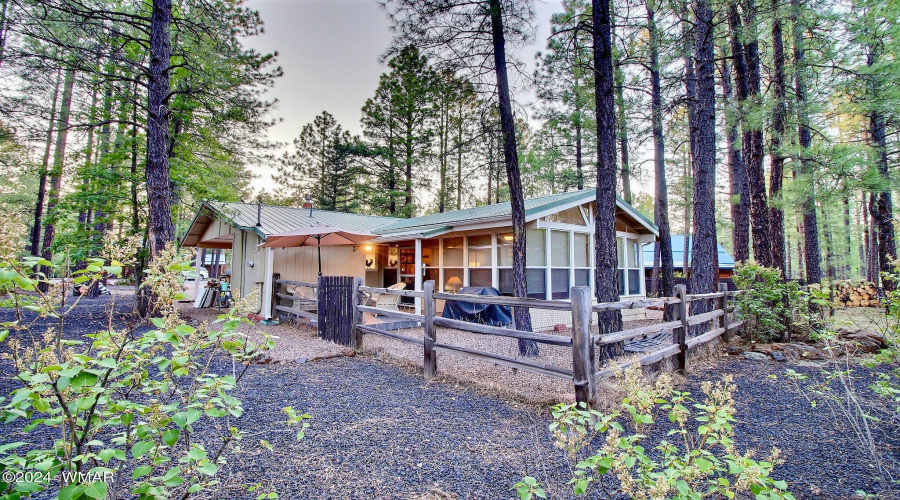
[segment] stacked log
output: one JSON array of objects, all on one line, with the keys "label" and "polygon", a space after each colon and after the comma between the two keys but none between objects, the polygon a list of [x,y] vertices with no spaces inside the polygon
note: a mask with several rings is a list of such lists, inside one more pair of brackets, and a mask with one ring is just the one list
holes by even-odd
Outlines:
[{"label": "stacked log", "polygon": [[846,281],[838,281],[833,284],[833,289],[834,299],[839,306],[848,307],[876,307],[880,305],[877,287],[872,282],[852,282],[848,280]]}]

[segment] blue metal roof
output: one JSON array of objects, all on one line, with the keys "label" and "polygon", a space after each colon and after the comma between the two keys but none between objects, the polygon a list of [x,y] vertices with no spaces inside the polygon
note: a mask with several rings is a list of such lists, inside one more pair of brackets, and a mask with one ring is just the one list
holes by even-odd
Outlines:
[{"label": "blue metal roof", "polygon": [[[684,245],[685,239],[684,235],[672,235],[671,239],[674,267],[679,269],[683,266],[684,258]],[[735,265],[734,259],[725,249],[720,243],[717,246],[719,269],[733,269]],[[650,269],[653,267],[653,262],[656,242],[644,245],[644,256],[645,268]],[[692,249],[689,248],[689,266]]]}]

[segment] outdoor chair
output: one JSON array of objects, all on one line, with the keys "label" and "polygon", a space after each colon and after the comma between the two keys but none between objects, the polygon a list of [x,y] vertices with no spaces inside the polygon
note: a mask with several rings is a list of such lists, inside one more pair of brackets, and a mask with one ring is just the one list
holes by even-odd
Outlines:
[{"label": "outdoor chair", "polygon": [[[390,294],[373,294],[372,299],[371,299],[375,307],[387,310],[399,311],[398,306],[400,298],[400,295]],[[400,282],[388,287],[389,290],[401,290],[406,287],[406,283]]]},{"label": "outdoor chair", "polygon": [[293,308],[298,309],[303,309],[307,308],[315,302],[315,298],[308,298],[301,287],[297,285],[288,285],[288,290],[294,297]]}]

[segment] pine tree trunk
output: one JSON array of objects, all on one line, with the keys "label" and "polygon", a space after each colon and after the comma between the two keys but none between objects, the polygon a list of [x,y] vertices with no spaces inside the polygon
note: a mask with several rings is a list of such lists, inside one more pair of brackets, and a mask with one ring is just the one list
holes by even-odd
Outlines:
[{"label": "pine tree trunk", "polygon": [[36,256],[41,255],[41,250],[40,239],[43,221],[44,205],[46,194],[47,177],[49,172],[50,153],[53,142],[53,134],[56,117],[56,111],[58,100],[62,74],[61,70],[57,70],[50,115],[48,125],[45,143],[45,147],[42,164],[39,174],[39,183],[33,223],[31,234],[31,255]]},{"label": "pine tree trunk", "polygon": [[579,95],[580,89],[577,77],[574,85],[575,95],[574,99],[575,107],[575,118],[574,122],[575,130],[575,155],[576,177],[576,185],[578,190],[584,189],[583,156],[583,148],[582,113]]},{"label": "pine tree trunk", "polygon": [[851,228],[851,218],[849,198],[849,191],[846,185],[846,181],[844,181],[844,195],[842,198],[843,218],[844,240],[844,248],[842,252],[844,261],[842,264],[842,275],[843,279],[851,279],[852,271],[851,257],[852,253]]},{"label": "pine tree trunk", "polygon": [[145,172],[147,197],[149,206],[148,219],[150,258],[155,257],[166,245],[174,240],[174,226],[171,213],[171,198],[169,151],[168,145],[170,113],[169,107],[171,43],[169,37],[169,32],[172,21],[172,0],[153,0],[151,19],[150,48],[150,58],[147,84],[148,88],[147,152]]},{"label": "pine tree trunk", "polygon": [[461,211],[462,191],[462,175],[463,141],[463,119],[464,121],[461,98],[458,104],[459,118],[457,126],[457,157],[456,180],[456,209]]},{"label": "pine tree trunk", "polygon": [[665,166],[665,155],[664,132],[659,55],[660,34],[655,21],[656,9],[656,0],[647,0],[647,25],[650,43],[651,122],[654,152],[655,203],[654,208],[655,222],[659,231],[659,239],[656,246],[654,261],[653,278],[654,294],[669,297],[674,296],[674,266],[671,241],[671,230],[669,218],[668,193]]},{"label": "pine tree trunk", "polygon": [[869,250],[869,240],[868,211],[865,197],[865,193],[862,193],[861,209],[858,213],[859,217],[857,223],[861,233],[859,239],[860,277],[869,281],[869,264],[868,260]]},{"label": "pine tree trunk", "polygon": [[[75,70],[67,69],[65,73],[59,113],[57,119],[57,131],[52,168],[49,173],[50,185],[47,203],[47,214],[48,220],[44,225],[43,248],[42,257],[47,260],[52,260],[52,246],[55,234],[55,227],[53,222],[55,218],[55,208],[59,199],[64,168],[73,90],[75,81]],[[42,271],[47,275],[50,271],[49,267],[43,266]],[[46,286],[46,282],[41,284]]]},{"label": "pine tree trunk", "polygon": [[[696,99],[696,90],[697,80],[695,75],[695,71],[693,55],[693,34],[694,28],[689,17],[689,13],[687,0],[681,0],[677,3],[679,11],[679,16],[681,20],[682,31],[681,35],[682,41],[682,57],[684,61],[684,75],[688,116],[690,153],[689,163],[692,165],[694,161],[695,153],[696,132],[693,128],[696,123],[695,117]],[[690,233],[690,229],[686,226],[685,231],[686,238]],[[685,267],[683,272],[687,275],[687,267]],[[687,253],[685,257],[687,260]]]},{"label": "pine tree trunk", "polygon": [[[713,42],[714,35],[713,12],[709,0],[694,0],[695,39],[694,52],[697,82],[696,92],[695,126],[690,128],[696,133],[693,172],[693,224],[691,270],[690,281],[692,294],[713,293],[718,277],[717,246],[715,212],[715,173],[716,163],[715,110],[715,58]],[[701,302],[694,302],[692,309],[697,312],[709,310],[710,305]]]},{"label": "pine tree trunk", "polygon": [[628,204],[632,203],[631,175],[629,162],[628,135],[624,97],[624,75],[617,60],[615,72],[615,80],[616,106],[618,114],[616,123],[618,130],[619,154],[620,152],[622,188],[623,198]]},{"label": "pine tree trunk", "polygon": [[816,211],[816,205],[815,184],[813,176],[812,165],[807,152],[811,145],[811,135],[809,115],[807,110],[805,53],[804,28],[802,24],[800,0],[791,0],[794,23],[793,29],[794,49],[794,60],[796,69],[795,86],[798,127],[799,157],[800,171],[803,177],[802,184],[805,189],[801,203],[803,210],[804,244],[807,282],[813,284],[821,282],[820,255],[818,237],[818,225]]},{"label": "pine tree trunk", "polygon": [[[489,0],[493,47],[499,105],[504,148],[504,157],[510,194],[513,236],[513,259],[514,293],[516,297],[527,297],[526,276],[526,236],[524,198],[520,178],[514,118],[511,102],[507,72],[505,48],[505,39],[501,0]],[[528,308],[514,308],[514,317],[517,329],[531,331],[531,318]],[[538,354],[537,344],[533,341],[519,340],[519,351],[521,355],[534,356]]]},{"label": "pine tree trunk", "polygon": [[[609,2],[604,0],[592,0],[592,13],[593,25],[592,42],[594,70],[597,153],[594,244],[595,248],[595,292],[598,302],[613,302],[618,300],[616,228],[615,224],[617,179],[616,172],[616,127],[614,97],[613,62],[611,31],[612,19]],[[622,323],[620,311],[598,313],[599,334],[620,331]]]},{"label": "pine tree trunk", "polygon": [[822,216],[822,228],[825,233],[825,242],[826,246],[825,250],[826,278],[832,280],[836,278],[836,274],[834,248],[834,243],[833,239],[832,226],[829,221],[828,212],[826,206],[821,206]]},{"label": "pine tree trunk", "polygon": [[762,168],[762,133],[751,124],[747,117],[754,96],[759,94],[759,76],[758,43],[753,39],[748,44],[741,43],[744,39],[744,28],[735,2],[730,2],[728,8],[728,20],[734,65],[736,93],[740,105],[742,136],[742,154],[747,173],[750,214],[754,258],[760,265],[771,266],[770,251],[768,209],[765,190],[765,180]]},{"label": "pine tree trunk", "polygon": [[781,148],[786,125],[786,85],[784,71],[785,60],[783,42],[783,33],[779,8],[780,0],[772,0],[773,19],[771,28],[773,57],[772,82],[775,100],[775,106],[772,123],[771,148],[770,187],[769,193],[772,204],[769,210],[769,224],[771,251],[771,266],[781,270],[783,278],[787,276],[785,260],[785,233],[782,189],[784,162],[785,158]]},{"label": "pine tree trunk", "polygon": [[729,170],[729,179],[731,199],[731,210],[733,225],[732,231],[733,253],[735,262],[746,262],[749,258],[749,238],[750,228],[749,213],[750,199],[748,191],[746,168],[740,148],[737,148],[738,128],[739,120],[734,112],[735,108],[733,101],[733,90],[731,82],[731,74],[728,61],[722,61],[722,81],[723,93],[726,103],[726,119],[727,127],[726,134],[727,158]]}]

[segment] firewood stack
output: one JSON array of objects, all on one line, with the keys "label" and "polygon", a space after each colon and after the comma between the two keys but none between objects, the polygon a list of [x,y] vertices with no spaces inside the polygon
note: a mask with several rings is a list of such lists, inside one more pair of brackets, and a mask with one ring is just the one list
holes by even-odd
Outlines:
[{"label": "firewood stack", "polygon": [[875,307],[880,305],[877,288],[872,282],[865,282],[836,281],[833,286],[834,298],[839,306],[848,307]]}]

